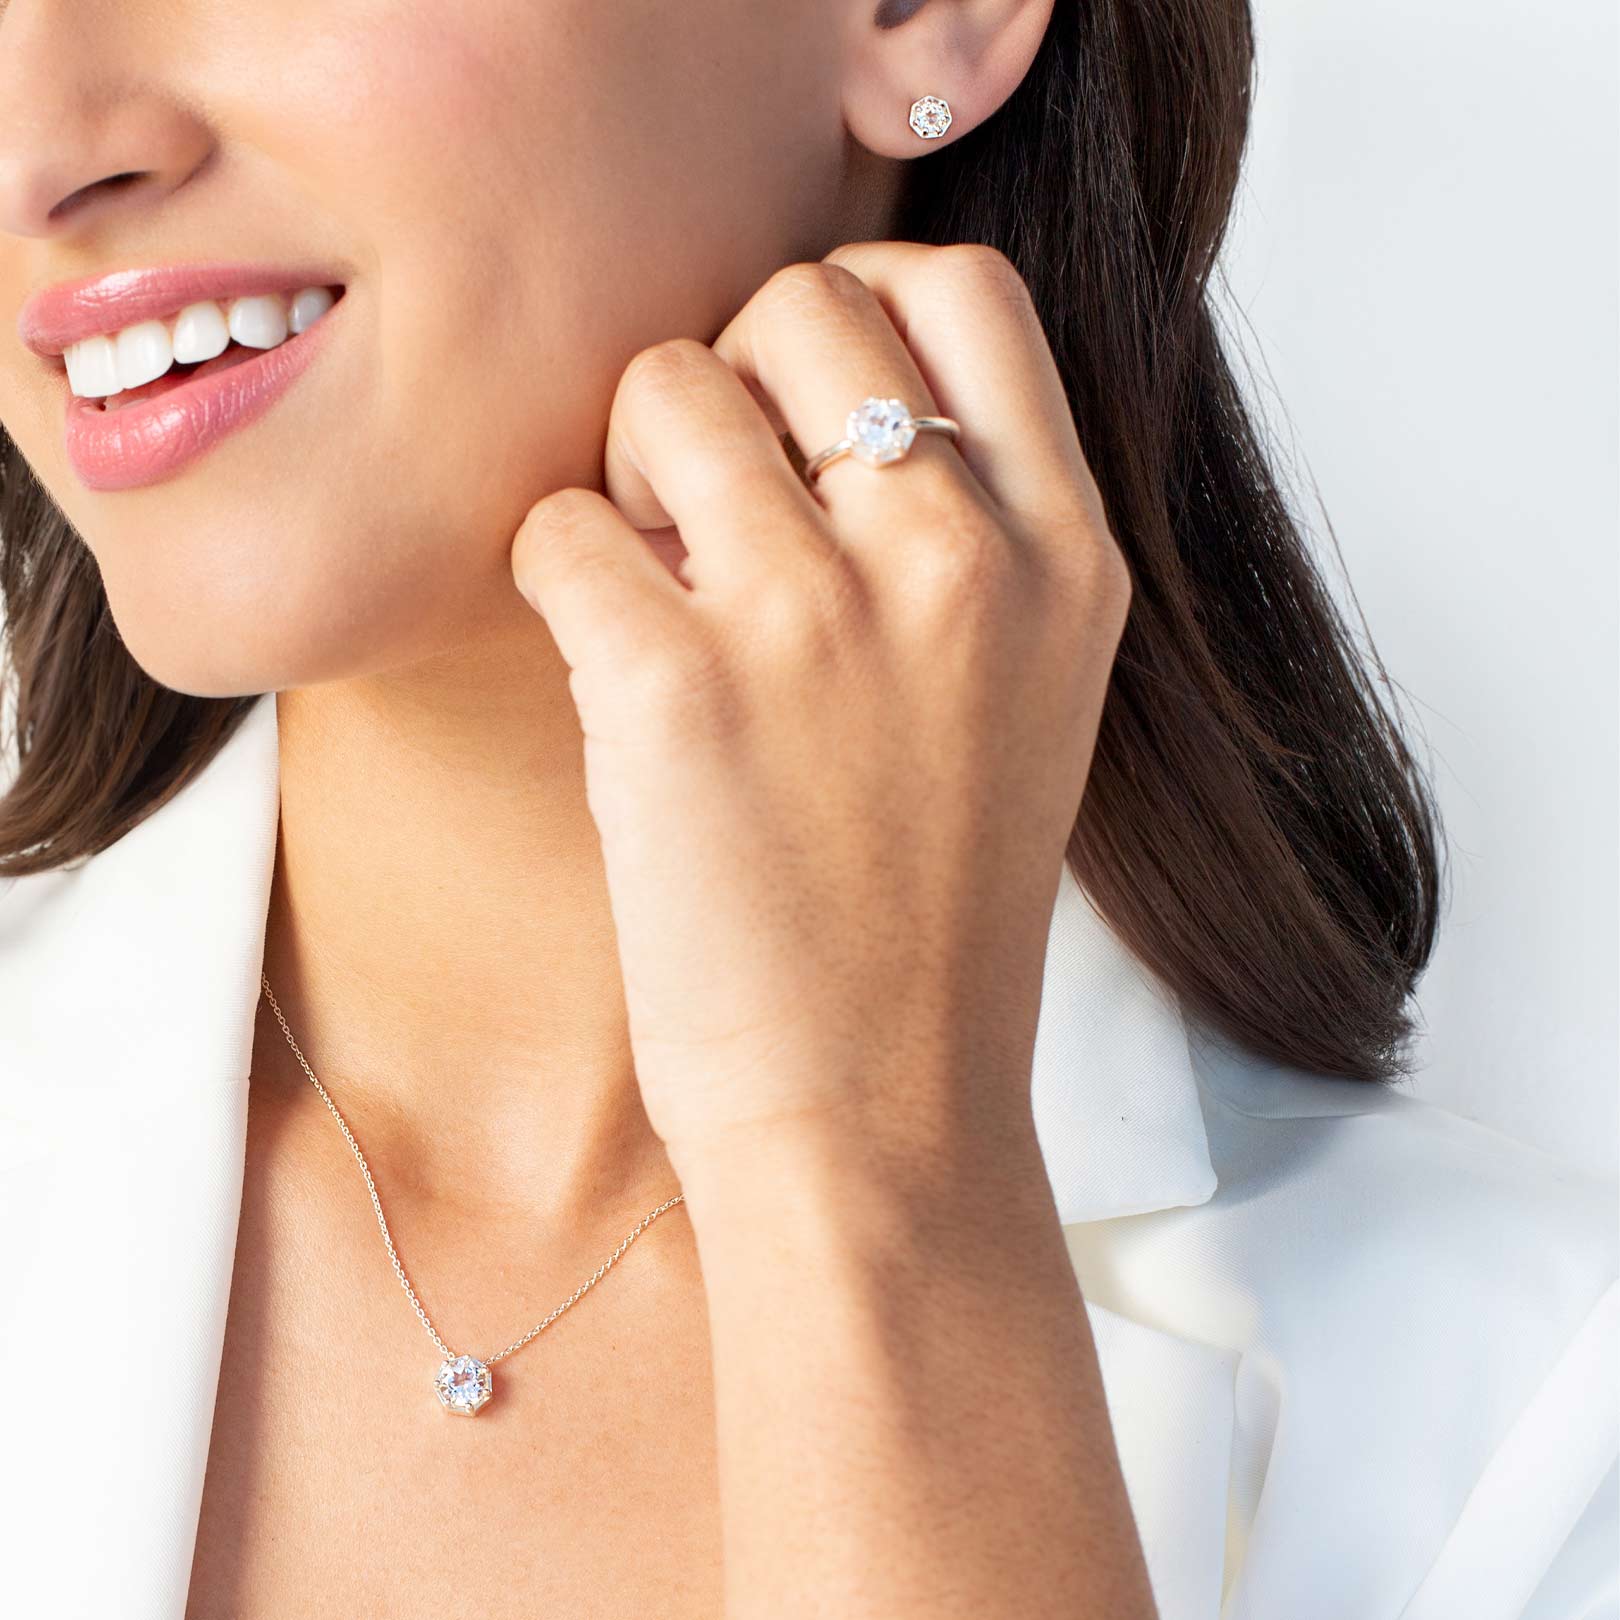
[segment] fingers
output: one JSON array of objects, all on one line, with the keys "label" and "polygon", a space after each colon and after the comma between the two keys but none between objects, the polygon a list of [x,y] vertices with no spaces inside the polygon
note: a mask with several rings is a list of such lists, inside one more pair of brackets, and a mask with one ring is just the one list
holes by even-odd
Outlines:
[{"label": "fingers", "polygon": [[624,369],[611,407],[604,461],[608,497],[638,530],[674,523],[688,554],[683,573],[697,589],[747,581],[763,568],[779,567],[796,551],[823,554],[835,545],[819,506],[795,470],[755,396],[712,348],[692,338],[675,338],[644,349]]},{"label": "fingers", "polygon": [[[606,497],[565,490],[537,505],[514,552],[514,574],[546,616],[583,656],[587,604],[623,625],[637,604],[676,627],[692,596],[639,533],[674,526],[687,555],[679,568],[693,588],[743,600],[794,566],[845,554],[874,563],[910,590],[935,551],[944,562],[1016,548],[1082,580],[1124,573],[1098,490],[1080,445],[1062,381],[1026,286],[1005,256],[977,244],[864,243],[843,244],[820,262],[791,264],[772,275],[709,346],[689,337],[654,344],[629,362],[614,397],[605,452]],[[915,415],[948,415],[962,424],[959,445],[940,433],[919,433],[904,458],[876,468],[847,456],[826,466],[813,490],[805,484],[777,437],[783,425],[807,457],[843,437],[849,412],[871,395],[900,398]],[[585,578],[577,586],[563,578],[570,564]]]},{"label": "fingers", "polygon": [[515,584],[546,622],[563,658],[574,672],[595,667],[627,670],[653,650],[676,645],[686,631],[687,590],[604,494],[571,486],[552,493],[531,506],[515,537],[510,559]]},{"label": "fingers", "polygon": [[906,242],[879,241],[843,244],[823,261],[848,269],[872,291],[941,404],[942,412],[962,423],[962,453],[990,495],[1036,543],[1058,515],[1069,518],[1063,532],[1072,532],[1076,498],[1090,511],[1101,533],[1107,529],[1102,500],[1083,452],[1062,381],[1028,289],[1012,263],[997,250],[973,242],[940,246]]},{"label": "fingers", "polygon": [[[807,458],[845,436],[848,414],[870,396],[900,398],[916,416],[942,414],[932,389],[880,301],[862,279],[844,267],[824,261],[791,264],[776,272],[718,335],[712,348],[788,429]],[[941,434],[920,433],[905,458],[875,469],[846,456],[824,468],[814,490],[845,545],[877,543],[899,523],[926,524],[929,515],[971,504],[986,511],[991,501],[952,443]]]}]

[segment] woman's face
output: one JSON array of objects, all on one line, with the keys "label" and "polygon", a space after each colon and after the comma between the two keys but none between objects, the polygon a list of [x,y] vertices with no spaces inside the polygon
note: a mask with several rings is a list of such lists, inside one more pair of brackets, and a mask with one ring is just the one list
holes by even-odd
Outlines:
[{"label": "woman's face", "polygon": [[773,268],[871,230],[893,166],[850,146],[841,107],[848,16],[820,0],[566,0],[284,0],[271,7],[219,0],[0,0],[0,304],[13,318],[40,289],[110,271],[218,261],[305,267],[343,291],[309,365],[265,413],[158,481],[114,489],[87,484],[64,448],[67,375],[7,332],[0,348],[0,420],[96,557],[122,639],[152,676],[203,696],[258,691],[390,669],[535,620],[511,584],[507,550],[527,507],[556,487],[597,482],[602,435],[618,373],[640,347],[677,333],[709,339]]}]

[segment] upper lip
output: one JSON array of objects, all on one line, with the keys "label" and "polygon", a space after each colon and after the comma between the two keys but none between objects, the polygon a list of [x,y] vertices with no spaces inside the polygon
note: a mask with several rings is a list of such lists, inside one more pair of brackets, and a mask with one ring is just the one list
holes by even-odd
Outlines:
[{"label": "upper lip", "polygon": [[46,288],[28,297],[16,324],[23,344],[44,358],[58,357],[74,343],[93,336],[112,334],[142,320],[164,318],[195,302],[278,292],[292,292],[315,286],[341,287],[343,280],[325,267],[210,262],[161,267],[118,270]]}]

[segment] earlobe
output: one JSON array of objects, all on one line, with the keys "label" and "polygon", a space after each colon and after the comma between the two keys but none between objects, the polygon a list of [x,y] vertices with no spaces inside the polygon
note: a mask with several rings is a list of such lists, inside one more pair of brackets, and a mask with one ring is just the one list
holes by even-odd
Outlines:
[{"label": "earlobe", "polygon": [[871,152],[888,157],[916,156],[920,144],[957,138],[998,110],[1027,74],[1050,22],[1054,0],[855,0],[849,15],[856,32],[849,49],[844,119],[852,136]]}]

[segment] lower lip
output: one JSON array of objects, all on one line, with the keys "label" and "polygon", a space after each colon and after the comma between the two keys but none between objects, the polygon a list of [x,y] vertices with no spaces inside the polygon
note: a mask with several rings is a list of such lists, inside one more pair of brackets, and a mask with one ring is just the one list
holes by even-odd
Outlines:
[{"label": "lower lip", "polygon": [[93,491],[118,491],[151,485],[175,476],[232,433],[256,420],[289,390],[321,351],[331,322],[347,299],[341,296],[311,327],[260,355],[213,374],[190,379],[159,395],[107,412],[99,400],[70,395],[66,423],[66,454],[81,482]]}]

